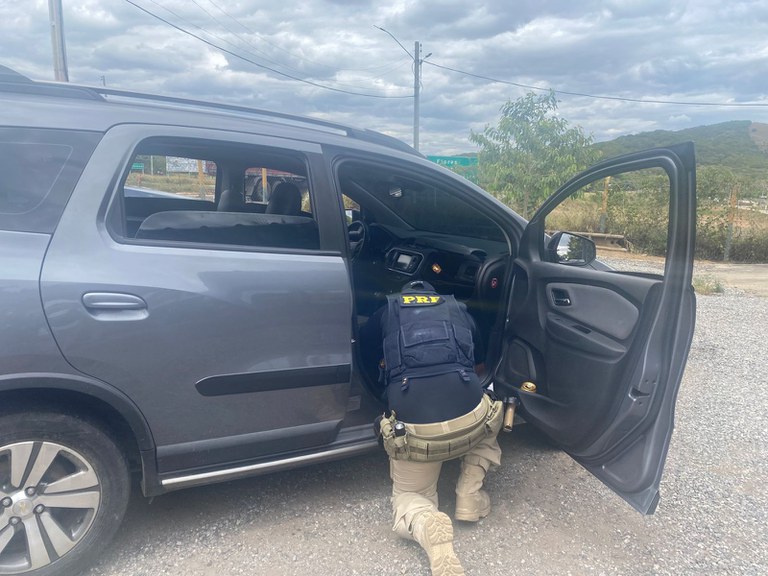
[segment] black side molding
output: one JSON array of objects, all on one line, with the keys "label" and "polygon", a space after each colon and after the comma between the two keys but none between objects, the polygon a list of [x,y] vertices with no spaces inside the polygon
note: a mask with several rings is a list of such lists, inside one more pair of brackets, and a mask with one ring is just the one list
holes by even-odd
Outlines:
[{"label": "black side molding", "polygon": [[351,364],[341,365],[260,372],[211,376],[203,379],[196,383],[196,388],[202,396],[217,396],[299,388],[331,385],[349,382],[351,375]]}]

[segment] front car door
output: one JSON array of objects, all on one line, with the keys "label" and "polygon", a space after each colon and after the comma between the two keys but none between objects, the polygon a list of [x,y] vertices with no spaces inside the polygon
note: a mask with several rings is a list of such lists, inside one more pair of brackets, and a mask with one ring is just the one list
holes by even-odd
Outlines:
[{"label": "front car door", "polygon": [[[548,200],[527,225],[514,263],[510,307],[504,342],[504,355],[496,375],[496,389],[519,396],[523,416],[641,513],[653,513],[659,499],[659,484],[673,428],[674,407],[694,329],[695,299],[692,284],[695,229],[695,159],[692,143],[632,154],[604,162],[572,179]],[[601,218],[641,218],[647,220],[645,244],[662,254],[662,258],[632,263],[616,258],[616,270],[572,260],[563,250],[548,250],[548,232],[574,221],[576,211],[568,207],[591,204],[602,207]],[[536,383],[535,393],[519,389],[525,381]]]}]

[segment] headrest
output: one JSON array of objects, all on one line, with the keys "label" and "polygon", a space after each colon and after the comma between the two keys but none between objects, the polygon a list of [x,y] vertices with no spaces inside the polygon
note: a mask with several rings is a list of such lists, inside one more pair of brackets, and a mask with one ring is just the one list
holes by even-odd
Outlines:
[{"label": "headrest", "polygon": [[266,214],[275,214],[298,215],[301,213],[301,193],[296,185],[289,182],[279,182],[272,191],[266,210]]},{"label": "headrest", "polygon": [[219,200],[217,207],[217,211],[230,212],[237,212],[245,206],[245,202],[242,194],[233,190],[227,189],[222,191]]}]

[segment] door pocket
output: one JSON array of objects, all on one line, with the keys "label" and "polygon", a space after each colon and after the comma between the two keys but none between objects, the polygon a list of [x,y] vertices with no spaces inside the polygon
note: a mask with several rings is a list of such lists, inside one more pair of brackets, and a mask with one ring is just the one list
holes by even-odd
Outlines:
[{"label": "door pocket", "polygon": [[626,347],[608,337],[586,327],[579,323],[562,316],[550,312],[547,316],[546,329],[549,336],[561,343],[591,356],[600,356],[612,358],[621,358],[627,351]]}]

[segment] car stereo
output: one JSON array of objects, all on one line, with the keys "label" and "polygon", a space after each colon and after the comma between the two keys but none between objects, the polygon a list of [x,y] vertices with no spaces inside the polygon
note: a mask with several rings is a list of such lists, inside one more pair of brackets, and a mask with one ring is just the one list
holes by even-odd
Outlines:
[{"label": "car stereo", "polygon": [[394,271],[409,275],[414,274],[418,269],[423,257],[420,253],[406,251],[399,249],[393,249],[388,252],[386,258],[386,265],[388,269]]}]

